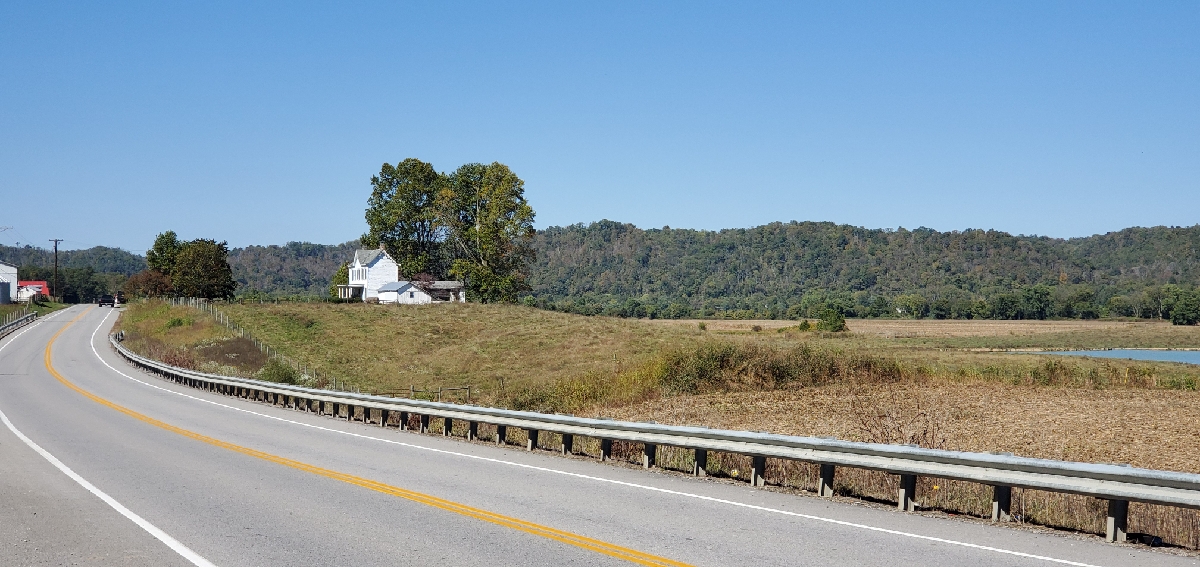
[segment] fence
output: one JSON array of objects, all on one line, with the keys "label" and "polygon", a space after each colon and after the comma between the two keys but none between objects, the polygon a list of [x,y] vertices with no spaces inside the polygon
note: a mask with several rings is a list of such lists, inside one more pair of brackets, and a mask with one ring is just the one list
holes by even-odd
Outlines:
[{"label": "fence", "polygon": [[340,392],[206,374],[170,366],[135,355],[122,346],[116,334],[109,339],[120,354],[135,365],[185,385],[334,417],[373,423],[372,411],[378,411],[378,424],[386,428],[396,416],[401,429],[410,428],[414,416],[422,433],[429,430],[430,417],[443,419],[442,434],[451,435],[454,421],[466,423],[465,437],[477,439],[481,422],[495,427],[494,441],[507,444],[509,427],[524,430],[527,450],[538,448],[539,433],[558,434],[560,452],[572,454],[576,436],[599,440],[601,459],[611,458],[614,440],[642,445],[642,466],[655,467],[659,447],[674,447],[694,451],[693,474],[704,475],[710,451],[748,456],[752,465],[747,478],[753,487],[765,484],[763,475],[768,458],[819,464],[818,495],[831,496],[836,469],[843,467],[874,470],[899,476],[897,506],[903,511],[915,511],[918,476],[976,483],[992,486],[992,519],[1000,522],[1009,518],[1013,487],[1090,496],[1107,500],[1106,540],[1125,541],[1130,501],[1200,509],[1200,475],[1112,465],[1025,458],[1007,454],[975,453],[750,432],[617,421]]},{"label": "fence", "polygon": [[357,387],[349,387],[345,381],[329,374],[310,367],[304,363],[293,359],[283,354],[255,336],[243,327],[234,322],[211,301],[198,298],[184,298],[173,297],[165,299],[173,306],[184,306],[202,311],[208,314],[217,322],[235,333],[241,338],[251,341],[265,356],[293,369],[307,380],[335,391],[358,391]]},{"label": "fence", "polygon": [[21,327],[35,320],[37,316],[35,312],[27,306],[22,309],[5,315],[0,321],[0,338],[1,338]]}]

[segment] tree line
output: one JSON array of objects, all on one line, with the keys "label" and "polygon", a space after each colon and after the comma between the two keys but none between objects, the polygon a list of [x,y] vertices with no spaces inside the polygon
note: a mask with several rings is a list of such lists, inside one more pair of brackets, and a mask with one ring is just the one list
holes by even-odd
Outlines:
[{"label": "tree line", "polygon": [[152,297],[171,296],[194,297],[212,299],[227,299],[233,297],[237,286],[228,261],[229,250],[226,242],[203,238],[189,241],[181,241],[175,232],[169,230],[157,235],[153,245],[146,255],[147,269],[132,276],[125,282],[124,291],[131,296]]},{"label": "tree line", "polygon": [[[383,164],[379,173],[370,178],[372,189],[365,214],[368,230],[359,240],[367,249],[381,246],[398,262],[401,278],[414,281],[455,279],[465,282],[469,300],[487,302],[512,302],[528,289],[528,269],[536,255],[532,247],[534,211],[524,197],[524,182],[507,166],[498,162],[465,164],[450,173],[438,172],[432,164],[410,157],[395,165]],[[347,266],[343,265],[334,275],[330,293],[336,297],[336,285],[347,282]]]},{"label": "tree line", "polygon": [[[69,303],[93,302],[101,295],[113,293],[121,288],[127,277],[145,268],[145,258],[121,249],[103,246],[98,246],[87,249],[59,251],[59,290],[53,290],[54,295]],[[52,287],[54,280],[54,256],[52,251],[28,245],[22,246],[0,246],[0,260],[18,267],[18,279],[29,281],[47,281]]]},{"label": "tree line", "polygon": [[707,231],[668,228],[647,230],[610,221],[541,230],[533,244],[539,255],[530,275],[531,292],[522,299],[530,305],[575,313],[641,317],[817,318],[828,308],[853,317],[969,318],[1006,319],[1091,318],[1106,316],[1161,318],[1183,323],[1194,322],[1200,277],[1200,226],[1137,228],[1084,238],[1058,239],[981,230],[940,232],[925,228],[889,230],[810,222],[777,223],[746,229]]}]

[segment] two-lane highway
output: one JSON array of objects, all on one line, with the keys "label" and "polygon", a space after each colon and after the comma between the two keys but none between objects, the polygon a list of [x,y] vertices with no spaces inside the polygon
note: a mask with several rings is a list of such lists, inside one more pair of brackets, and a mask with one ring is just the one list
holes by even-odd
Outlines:
[{"label": "two-lane highway", "polygon": [[0,341],[0,507],[0,565],[458,565],[983,565],[1196,565],[1193,559],[1084,539],[932,518],[709,481],[354,424],[168,384],[131,368],[107,346],[107,333],[117,314],[113,309],[77,306],[42,320]]}]

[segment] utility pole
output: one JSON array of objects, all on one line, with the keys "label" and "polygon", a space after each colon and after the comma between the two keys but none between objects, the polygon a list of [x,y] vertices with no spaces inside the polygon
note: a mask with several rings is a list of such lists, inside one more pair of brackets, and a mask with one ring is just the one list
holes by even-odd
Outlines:
[{"label": "utility pole", "polygon": [[49,239],[53,242],[54,248],[54,282],[53,293],[61,294],[59,289],[58,254],[57,245],[64,239]]}]

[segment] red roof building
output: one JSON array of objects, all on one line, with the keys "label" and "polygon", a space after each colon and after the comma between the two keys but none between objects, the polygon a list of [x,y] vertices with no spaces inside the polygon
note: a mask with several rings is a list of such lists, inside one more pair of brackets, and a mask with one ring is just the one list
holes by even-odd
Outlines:
[{"label": "red roof building", "polygon": [[50,289],[48,283],[45,281],[18,281],[18,291],[22,288],[36,288],[39,290],[34,292],[30,295],[44,295],[49,296]]}]

